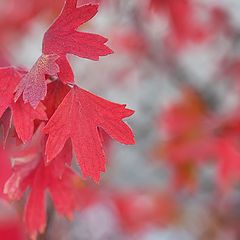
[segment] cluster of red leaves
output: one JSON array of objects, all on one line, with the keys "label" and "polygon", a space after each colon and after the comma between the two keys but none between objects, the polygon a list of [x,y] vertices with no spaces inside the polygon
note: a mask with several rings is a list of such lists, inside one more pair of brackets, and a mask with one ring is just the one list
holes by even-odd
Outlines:
[{"label": "cluster of red leaves", "polygon": [[[80,197],[81,183],[80,177],[71,169],[72,159],[72,148],[75,153],[84,178],[91,177],[95,182],[99,182],[101,172],[105,172],[105,156],[102,145],[102,130],[116,140],[124,144],[134,144],[134,137],[130,128],[121,120],[132,115],[134,111],[126,109],[126,105],[122,105],[110,102],[78,87],[74,82],[74,75],[70,64],[67,59],[67,54],[72,54],[84,58],[96,60],[113,52],[105,45],[107,39],[99,35],[77,31],[78,27],[88,21],[95,16],[98,10],[98,4],[83,4],[79,6],[77,0],[67,0],[61,13],[45,34],[43,41],[42,54],[30,71],[13,67],[0,68],[0,115],[4,133],[3,143],[6,147],[6,152],[13,165],[12,175],[5,185],[4,192],[13,200],[19,200],[27,189],[31,188],[24,212],[24,220],[31,236],[35,238],[38,232],[43,232],[46,224],[45,190],[48,189],[54,205],[58,212],[68,217],[72,216],[72,211],[79,207],[78,201]],[[20,144],[16,147],[12,139],[11,132]]]},{"label": "cluster of red leaves", "polygon": [[166,141],[159,144],[155,151],[156,155],[160,157],[168,160],[175,170],[175,182],[178,187],[183,186],[196,187],[197,179],[197,170],[199,166],[207,161],[218,161],[218,173],[217,184],[224,190],[240,179],[240,150],[239,146],[240,124],[240,118],[239,114],[231,113],[231,117],[217,116],[209,111],[203,99],[195,90],[187,88],[183,93],[183,97],[181,101],[173,105],[162,114],[160,125],[166,132],[168,137]]}]

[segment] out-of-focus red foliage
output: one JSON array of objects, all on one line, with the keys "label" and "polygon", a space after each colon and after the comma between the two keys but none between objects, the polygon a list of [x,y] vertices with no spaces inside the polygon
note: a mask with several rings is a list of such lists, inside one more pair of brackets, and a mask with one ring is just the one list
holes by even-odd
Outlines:
[{"label": "out-of-focus red foliage", "polygon": [[141,58],[139,57],[144,57],[148,48],[147,43],[143,37],[135,29],[131,29],[127,30],[128,29],[122,29],[122,32],[119,28],[118,31],[114,32],[112,35],[113,41],[116,46],[116,51],[122,51],[132,55],[136,57],[136,59]]},{"label": "out-of-focus red foliage", "polygon": [[[24,0],[8,0],[10,1],[3,0],[1,3],[1,8],[0,21],[0,25],[1,39],[0,37],[1,46],[14,36],[15,37],[27,28],[29,22],[37,16],[44,13],[51,19],[56,16],[61,9],[64,0],[54,0],[50,1],[44,0],[40,1],[34,0],[30,1]],[[7,24],[8,27],[6,27],[6,22]]]},{"label": "out-of-focus red foliage", "polygon": [[157,226],[163,227],[170,223],[174,222],[178,216],[178,212],[176,203],[175,203],[171,194],[167,194],[161,193],[162,194],[153,193],[153,194],[137,192],[131,192],[127,193],[121,192],[116,194],[113,199],[117,209],[119,215],[119,219],[123,228],[127,231],[133,232],[137,232],[150,227]]},{"label": "out-of-focus red foliage", "polygon": [[200,96],[193,89],[189,89],[189,88],[183,91],[183,98],[178,102],[169,107],[166,112],[161,114],[160,121],[160,127],[166,131],[169,138],[163,146],[159,149],[159,153],[161,156],[170,158],[171,161],[176,162],[181,162],[192,158],[200,160],[208,156],[211,151],[212,145],[212,139],[209,133],[210,127],[208,123],[208,112],[204,103]]},{"label": "out-of-focus red foliage", "polygon": [[196,167],[211,161],[216,161],[216,163],[219,167],[218,172],[218,177],[217,182],[221,188],[229,187],[235,181],[240,179],[239,168],[240,160],[239,162],[240,153],[238,143],[240,139],[240,116],[234,112],[229,118],[222,115],[218,117],[214,115],[208,110],[206,105],[200,95],[192,89],[187,88],[187,89],[183,91],[183,96],[180,102],[172,105],[164,114],[162,112],[160,123],[161,127],[166,131],[167,136],[167,140],[159,143],[160,147],[156,147],[155,154],[160,157],[169,160],[169,162],[175,169],[177,185],[186,184],[191,187],[196,183]]},{"label": "out-of-focus red foliage", "polygon": [[10,60],[8,54],[7,49],[12,42],[13,44],[15,40],[21,38],[29,29],[32,21],[39,16],[44,17],[47,21],[51,21],[58,13],[61,9],[61,7],[65,0],[50,0],[52,1],[44,0],[39,1],[37,0],[30,0],[32,1],[24,0],[13,0],[5,1],[7,0],[2,0],[0,4],[0,62],[0,66],[5,66],[10,65],[9,60]]},{"label": "out-of-focus red foliage", "polygon": [[[190,0],[150,0],[150,7],[157,13],[166,16],[168,20],[169,26],[169,33],[166,40],[166,43],[173,47],[181,48],[185,46],[189,43],[194,42],[198,44],[207,40],[212,37],[220,30],[227,29],[228,18],[225,12],[222,8],[216,7],[211,9],[207,9],[202,6],[197,2]],[[201,16],[202,12],[206,15]]]},{"label": "out-of-focus red foliage", "polygon": [[4,186],[6,182],[9,178],[11,174],[11,164],[7,151],[3,149],[2,145],[0,148],[0,198],[2,199],[6,198],[6,195],[4,194],[3,193]]},{"label": "out-of-focus red foliage", "polygon": [[0,203],[0,208],[1,212],[0,217],[0,235],[1,239],[8,240],[27,240],[27,238],[24,231],[24,227],[13,208],[7,203],[1,200]]}]

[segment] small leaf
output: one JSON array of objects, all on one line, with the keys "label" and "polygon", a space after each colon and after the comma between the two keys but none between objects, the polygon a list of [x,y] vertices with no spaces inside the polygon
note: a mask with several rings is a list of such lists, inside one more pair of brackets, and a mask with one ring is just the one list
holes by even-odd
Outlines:
[{"label": "small leaf", "polygon": [[28,101],[33,108],[37,108],[38,105],[40,101],[44,99],[47,93],[47,88],[46,75],[55,76],[59,71],[59,67],[56,63],[56,61],[59,57],[57,55],[51,54],[53,55],[42,55],[35,64],[32,68],[21,80],[19,84],[16,89],[16,94],[14,100],[17,101],[21,95],[22,93],[23,95],[23,99],[26,104]]}]

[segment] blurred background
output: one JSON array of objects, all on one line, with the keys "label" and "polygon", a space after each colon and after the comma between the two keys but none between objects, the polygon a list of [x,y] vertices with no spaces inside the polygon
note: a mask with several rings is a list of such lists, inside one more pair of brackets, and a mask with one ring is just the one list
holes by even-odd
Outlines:
[{"label": "blurred background", "polygon": [[[240,240],[240,114],[239,110],[240,96],[240,0],[102,0],[98,16],[80,28],[84,31],[98,33],[110,39],[108,45],[114,50],[113,54],[96,62],[69,56],[75,72],[76,80],[79,86],[114,102],[125,103],[137,112],[128,121],[136,136],[136,146],[123,146],[106,137],[105,144],[108,158],[107,173],[103,175],[99,185],[94,185],[91,181],[84,183],[80,210],[70,222],[57,214],[50,203],[48,207],[48,223],[46,231],[39,239],[60,240],[220,240]],[[15,65],[30,68],[41,54],[41,44],[44,32],[62,8],[64,0],[0,0],[0,66]],[[0,207],[0,239],[26,239],[21,221],[22,202],[10,205],[2,200]],[[7,178],[5,162],[1,160],[0,177],[0,185],[3,186]],[[78,4],[95,3],[100,1],[81,0]],[[5,158],[3,152],[0,160]]]}]

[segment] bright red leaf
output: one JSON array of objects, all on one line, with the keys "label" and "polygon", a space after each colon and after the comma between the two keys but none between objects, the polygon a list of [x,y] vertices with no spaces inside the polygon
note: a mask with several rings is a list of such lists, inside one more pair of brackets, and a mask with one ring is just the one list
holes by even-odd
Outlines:
[{"label": "bright red leaf", "polygon": [[99,56],[105,56],[113,52],[104,44],[107,42],[107,39],[99,35],[95,34],[80,32],[77,31],[78,27],[88,21],[95,16],[98,10],[98,5],[94,5],[90,4],[77,7],[77,0],[67,0],[61,14],[48,30],[45,34],[43,42],[43,54],[56,54],[60,56],[59,60],[57,62],[60,67],[60,71],[59,78],[64,82],[73,82],[74,78],[73,73],[66,56],[68,54],[72,54],[80,57],[89,59],[94,60],[99,60]]},{"label": "bright red leaf", "polygon": [[95,182],[98,182],[100,177],[100,172],[105,172],[105,157],[102,147],[102,143],[99,135],[98,128],[102,128],[111,137],[124,144],[134,144],[134,137],[132,132],[128,125],[123,122],[122,119],[132,115],[134,111],[125,108],[127,105],[121,105],[105,100],[86,91],[85,90],[74,87],[67,95],[45,127],[44,132],[49,135],[46,147],[47,160],[50,161],[62,150],[66,141],[71,138],[76,155],[84,177],[90,176]]}]

